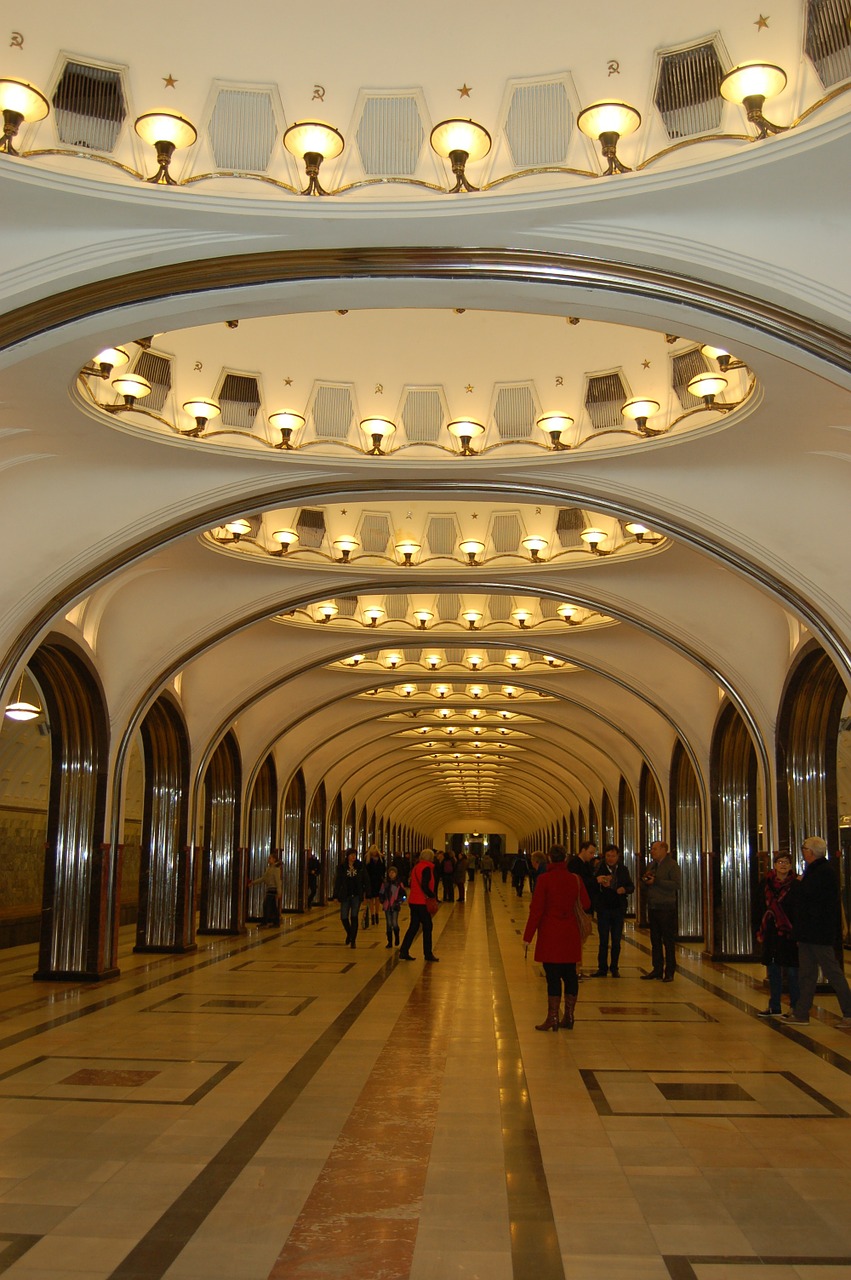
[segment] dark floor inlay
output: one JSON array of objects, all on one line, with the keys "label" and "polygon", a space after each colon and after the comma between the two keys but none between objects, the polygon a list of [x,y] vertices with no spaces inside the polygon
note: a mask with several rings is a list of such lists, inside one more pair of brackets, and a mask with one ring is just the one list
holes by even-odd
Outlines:
[{"label": "dark floor inlay", "polygon": [[693,1083],[671,1082],[669,1083],[657,1083],[656,1087],[666,1099],[674,1101],[754,1101],[752,1095],[747,1093],[741,1086],[735,1083]]}]

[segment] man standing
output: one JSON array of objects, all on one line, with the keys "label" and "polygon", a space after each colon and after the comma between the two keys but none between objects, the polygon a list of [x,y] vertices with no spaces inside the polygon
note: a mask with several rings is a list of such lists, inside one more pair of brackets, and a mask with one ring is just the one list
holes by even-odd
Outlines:
[{"label": "man standing", "polygon": [[434,955],[432,943],[433,926],[432,913],[429,909],[430,902],[436,910],[437,897],[434,864],[435,854],[433,849],[428,848],[423,850],[418,861],[412,870],[408,899],[410,911],[410,922],[398,955],[401,960],[409,961],[414,959],[410,954],[410,947],[421,927],[423,931],[423,943],[424,957],[427,962],[438,962],[439,958]]},{"label": "man standing", "polygon": [[675,950],[677,927],[677,903],[681,880],[680,868],[670,854],[667,843],[655,840],[650,848],[651,864],[641,877],[645,886],[652,951],[652,970],[642,976],[643,980],[660,979],[667,982],[672,982],[676,967]]},{"label": "man standing", "polygon": [[851,991],[834,949],[841,936],[841,904],[838,878],[826,858],[827,844],[821,837],[809,837],[803,841],[802,852],[807,865],[796,890],[792,923],[794,937],[798,944],[800,983],[799,998],[793,1009],[783,1017],[785,1021],[807,1025],[816,989],[819,967],[837,995],[843,1016],[836,1025],[845,1028],[851,1028]]}]

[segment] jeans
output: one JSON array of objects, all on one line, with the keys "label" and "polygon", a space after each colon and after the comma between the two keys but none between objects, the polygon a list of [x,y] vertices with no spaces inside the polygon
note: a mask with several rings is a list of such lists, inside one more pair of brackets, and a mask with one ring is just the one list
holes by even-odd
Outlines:
[{"label": "jeans", "polygon": [[361,899],[357,897],[341,898],[340,907],[341,921],[346,932],[347,940],[353,939],[358,933],[358,916]]},{"label": "jeans", "polygon": [[675,948],[677,928],[677,907],[665,907],[648,910],[648,919],[651,939],[652,961],[652,972],[658,976],[672,977],[676,968]]},{"label": "jeans", "polygon": [[411,945],[415,939],[421,927],[423,931],[423,946],[425,959],[430,959],[433,955],[432,939],[433,931],[433,919],[425,905],[411,903],[410,908],[410,923],[402,942],[400,950],[401,955],[408,956]]},{"label": "jeans", "polygon": [[786,967],[772,961],[766,965],[769,988],[769,1009],[773,1012],[780,1012],[784,971],[787,977],[790,1005],[794,1011],[800,996],[799,971],[797,967]]},{"label": "jeans", "polygon": [[844,1017],[851,1017],[851,991],[832,945],[798,942],[798,949],[800,968],[800,995],[794,1006],[794,1014],[799,1017],[807,1017],[814,999],[819,967],[837,996]]},{"label": "jeans", "polygon": [[386,934],[389,942],[393,940],[394,931],[398,931],[398,927],[400,908],[397,904],[397,906],[389,908],[385,911]]},{"label": "jeans", "polygon": [[621,941],[624,928],[624,912],[619,908],[598,907],[597,918],[599,937],[598,964],[598,970],[606,973],[609,944],[611,938],[611,973],[616,973],[618,969]]}]

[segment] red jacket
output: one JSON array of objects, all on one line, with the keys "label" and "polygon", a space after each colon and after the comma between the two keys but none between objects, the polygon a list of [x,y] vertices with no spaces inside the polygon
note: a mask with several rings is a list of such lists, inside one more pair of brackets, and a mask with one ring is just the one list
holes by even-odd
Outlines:
[{"label": "red jacket", "polygon": [[409,904],[423,906],[428,898],[435,898],[436,894],[434,890],[435,882],[433,863],[422,859],[412,869],[409,893]]},{"label": "red jacket", "polygon": [[581,962],[582,944],[575,916],[575,904],[578,897],[585,910],[590,909],[590,899],[584,886],[575,874],[568,871],[565,862],[550,863],[537,880],[523,937],[528,944],[537,932],[537,939],[534,959],[539,962],[556,963]]}]

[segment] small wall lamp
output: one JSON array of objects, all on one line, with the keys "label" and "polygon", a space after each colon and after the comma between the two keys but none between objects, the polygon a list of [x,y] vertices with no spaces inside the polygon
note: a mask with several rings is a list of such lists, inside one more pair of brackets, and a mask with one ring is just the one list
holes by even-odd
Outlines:
[{"label": "small wall lamp", "polygon": [[376,606],[367,607],[363,612],[363,616],[367,619],[369,627],[377,627],[379,619],[383,616],[385,611],[381,608]]},{"label": "small wall lamp", "polygon": [[125,374],[112,379],[112,386],[122,395],[125,407],[132,408],[137,400],[145,397],[151,393],[152,388],[150,382],[136,374]]},{"label": "small wall lamp", "polygon": [[412,563],[412,558],[421,548],[421,544],[414,541],[407,540],[396,544],[395,549],[399,555],[403,557],[403,567],[410,567]]},{"label": "small wall lamp", "polygon": [[597,555],[602,554],[601,545],[609,537],[604,531],[594,528],[589,528],[582,531],[580,535],[581,539],[587,544],[592,552]]},{"label": "small wall lamp", "polygon": [[540,537],[528,537],[522,540],[522,544],[530,553],[532,562],[538,562],[540,558],[540,553],[546,549],[548,545],[548,541]]},{"label": "small wall lamp", "polygon": [[326,602],[318,605],[318,618],[319,622],[326,624],[339,613],[337,606],[330,602]]},{"label": "small wall lamp", "polygon": [[281,441],[277,447],[284,449],[293,449],[291,439],[294,432],[298,431],[305,423],[304,417],[290,411],[279,411],[268,416],[269,425],[281,431]]},{"label": "small wall lamp", "polygon": [[706,407],[714,407],[715,397],[722,393],[729,383],[726,377],[709,373],[701,373],[692,378],[687,385],[687,390],[697,398],[702,398]]},{"label": "small wall lamp", "polygon": [[472,631],[476,629],[476,623],[480,621],[483,615],[478,611],[474,610],[467,610],[462,615],[463,619],[468,623],[468,629]]},{"label": "small wall lamp", "polygon": [[468,558],[468,566],[474,566],[477,564],[476,556],[484,551],[484,544],[480,541],[471,539],[465,541],[460,544],[460,549]]},{"label": "small wall lamp", "polygon": [[564,622],[571,624],[575,624],[577,620],[575,619],[576,607],[568,604],[563,604],[558,607],[557,612]]},{"label": "small wall lamp", "polygon": [[344,139],[337,129],[321,122],[313,121],[293,124],[283,135],[283,142],[286,149],[298,159],[303,159],[308,182],[301,194],[305,195],[322,196],[329,194],[319,183],[318,174],[323,160],[332,160],[341,154],[345,145]]},{"label": "small wall lamp", "polygon": [[537,419],[536,425],[549,437],[552,449],[556,451],[567,450],[570,446],[562,441],[562,433],[574,425],[574,419],[566,415],[554,413],[545,415]]},{"label": "small wall lamp", "polygon": [[475,452],[470,447],[472,439],[483,434],[485,430],[483,424],[467,419],[451,421],[448,425],[449,432],[457,438],[461,445],[461,456],[474,456]]},{"label": "small wall lamp", "polygon": [[625,402],[621,409],[622,415],[626,418],[633,420],[643,434],[651,434],[646,431],[647,419],[660,411],[660,403],[654,400],[645,398],[635,398]]},{"label": "small wall lamp", "polygon": [[428,623],[434,615],[431,611],[423,609],[417,609],[413,615],[418,624],[419,629],[426,629]]},{"label": "small wall lamp", "polygon": [[233,542],[238,543],[242,537],[251,532],[251,525],[249,521],[243,518],[239,518],[232,521],[227,522],[224,527],[230,535]]},{"label": "small wall lamp", "polygon": [[622,102],[616,101],[607,101],[591,105],[580,112],[577,118],[577,125],[585,135],[600,141],[603,157],[608,163],[604,176],[631,171],[618,158],[616,152],[619,139],[636,131],[641,123],[641,115],[636,109]]},{"label": "small wall lamp", "polygon": [[756,62],[738,65],[721,78],[719,86],[721,95],[727,100],[744,106],[750,123],[757,127],[759,139],[785,131],[788,127],[775,124],[766,119],[762,111],[766,98],[777,96],[786,87],[787,77],[782,68],[773,64]]},{"label": "small wall lamp", "polygon": [[178,185],[170,174],[170,164],[175,151],[193,145],[197,138],[197,131],[192,123],[180,115],[162,111],[146,113],[136,119],[134,127],[138,136],[155,148],[159,170],[145,181],[157,185]]},{"label": "small wall lamp", "polygon": [[204,399],[185,401],[182,408],[193,420],[195,424],[194,428],[184,434],[191,437],[199,436],[203,431],[208,421],[220,415],[220,407],[215,401]]},{"label": "small wall lamp", "polygon": [[481,160],[489,153],[492,143],[491,136],[484,127],[471,120],[447,119],[437,124],[432,130],[430,137],[431,146],[438,155],[450,161],[456,184],[449,193],[454,194],[463,191],[471,192],[479,189],[469,183],[465,171],[467,162]]},{"label": "small wall lamp", "polygon": [[49,115],[50,105],[46,97],[30,83],[4,77],[0,82],[0,109],[3,113],[3,136],[0,140],[0,152],[18,156],[19,152],[15,148],[12,142],[24,120],[34,124]]},{"label": "small wall lamp", "polygon": [[352,553],[359,545],[359,541],[351,537],[343,537],[335,540],[333,545],[340,550],[341,555],[338,563],[348,564]]},{"label": "small wall lamp", "polygon": [[513,611],[511,615],[521,629],[526,629],[531,614],[528,610],[520,608]]},{"label": "small wall lamp", "polygon": [[114,369],[118,369],[129,363],[130,357],[125,349],[117,347],[104,349],[94,358],[93,365],[97,366],[101,377],[106,381]]},{"label": "small wall lamp", "polygon": [[383,456],[381,445],[383,440],[391,435],[396,430],[394,422],[381,418],[368,418],[361,421],[360,425],[366,434],[370,436],[372,443],[372,447],[367,453],[376,456]]},{"label": "small wall lamp", "polygon": [[272,538],[279,543],[279,549],[271,554],[279,556],[285,555],[293,544],[298,541],[298,534],[295,530],[289,529],[280,529],[275,531],[271,534]]}]

